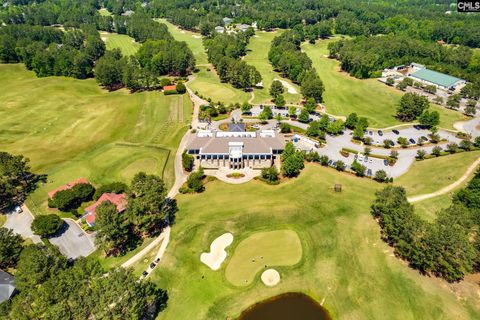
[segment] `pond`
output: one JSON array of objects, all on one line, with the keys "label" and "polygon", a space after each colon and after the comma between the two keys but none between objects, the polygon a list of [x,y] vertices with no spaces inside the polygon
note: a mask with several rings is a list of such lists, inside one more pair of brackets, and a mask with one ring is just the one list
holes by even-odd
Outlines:
[{"label": "pond", "polygon": [[328,311],[325,309],[317,302],[307,295],[300,293],[286,293],[258,303],[252,306],[242,313],[238,320],[322,320],[331,320]]}]

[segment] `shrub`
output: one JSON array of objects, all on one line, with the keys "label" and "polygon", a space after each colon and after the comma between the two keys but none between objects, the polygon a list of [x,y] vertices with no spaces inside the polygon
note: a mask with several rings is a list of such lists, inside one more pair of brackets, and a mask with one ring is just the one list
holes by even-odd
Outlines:
[{"label": "shrub", "polygon": [[357,176],[361,177],[365,176],[365,172],[367,168],[363,165],[359,163],[355,160],[354,161],[351,166],[352,171],[354,171]]},{"label": "shrub", "polygon": [[456,143],[448,143],[446,147],[446,151],[452,154],[457,152],[458,146]]},{"label": "shrub", "polygon": [[32,223],[31,227],[33,232],[38,235],[42,237],[47,237],[53,235],[58,232],[61,228],[64,222],[58,215],[54,214],[49,214],[47,215],[42,215],[35,218]]},{"label": "shrub", "polygon": [[185,152],[183,152],[182,157],[182,165],[185,171],[190,172],[192,171],[194,163],[194,157],[191,155]]},{"label": "shrub", "polygon": [[186,88],[185,84],[182,82],[178,82],[180,83],[177,83],[176,87],[176,91],[181,94],[185,93],[187,91]]},{"label": "shrub", "polygon": [[95,192],[95,188],[90,184],[76,184],[73,188],[66,190],[58,191],[52,198],[48,200],[48,206],[52,208],[57,208],[63,212],[70,211],[76,209],[84,202],[92,200],[93,196]]},{"label": "shrub", "polygon": [[291,131],[291,126],[287,123],[281,123],[280,128],[281,133],[290,133]]},{"label": "shrub", "polygon": [[328,162],[329,160],[328,156],[324,155],[323,155],[321,156],[320,157],[320,164],[323,166],[328,166]]},{"label": "shrub", "polygon": [[425,158],[426,152],[423,150],[418,150],[417,153],[416,158],[420,160],[423,160]]},{"label": "shrub", "polygon": [[469,140],[462,140],[459,145],[460,148],[467,151],[471,150],[472,146],[472,142]]},{"label": "shrub", "polygon": [[389,179],[388,178],[387,173],[383,170],[379,170],[375,172],[374,180],[375,180],[379,182],[388,182]]},{"label": "shrub", "polygon": [[164,87],[165,86],[171,85],[171,83],[170,79],[166,78],[162,78],[160,81],[160,86]]},{"label": "shrub", "polygon": [[432,150],[432,155],[433,155],[437,157],[441,155],[442,148],[438,146],[435,146]]},{"label": "shrub", "polygon": [[178,90],[164,90],[164,95],[171,95],[179,93],[176,91]]},{"label": "shrub", "polygon": [[282,171],[284,175],[288,177],[292,177],[297,176],[304,167],[304,156],[302,152],[296,151],[295,153],[285,158],[282,164]]},{"label": "shrub", "polygon": [[320,162],[320,155],[315,151],[309,151],[305,156],[305,160],[309,162]]},{"label": "shrub", "polygon": [[340,160],[336,162],[335,166],[336,170],[340,171],[344,171],[346,168],[346,166],[344,162]]},{"label": "shrub", "polygon": [[203,169],[201,167],[199,170],[190,174],[187,180],[188,189],[189,188],[195,192],[202,192],[204,189],[203,181],[204,175]]},{"label": "shrub", "polygon": [[115,182],[104,185],[103,185],[95,191],[93,198],[94,200],[98,200],[103,193],[112,193],[119,194],[124,193],[128,191],[128,187],[125,183],[121,182]]},{"label": "shrub", "polygon": [[273,166],[271,167],[262,169],[261,174],[262,179],[269,184],[274,184],[278,183],[278,176],[279,174],[275,166]]}]

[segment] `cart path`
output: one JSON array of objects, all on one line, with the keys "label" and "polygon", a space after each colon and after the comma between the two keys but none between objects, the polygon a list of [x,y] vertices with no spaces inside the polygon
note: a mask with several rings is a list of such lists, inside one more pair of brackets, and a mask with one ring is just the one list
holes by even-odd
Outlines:
[{"label": "cart path", "polygon": [[478,158],[475,162],[471,164],[463,175],[457,180],[451,184],[437,191],[432,193],[409,197],[407,199],[410,203],[414,203],[445,194],[449,192],[457,187],[463,183],[476,169],[480,164],[480,158]]}]

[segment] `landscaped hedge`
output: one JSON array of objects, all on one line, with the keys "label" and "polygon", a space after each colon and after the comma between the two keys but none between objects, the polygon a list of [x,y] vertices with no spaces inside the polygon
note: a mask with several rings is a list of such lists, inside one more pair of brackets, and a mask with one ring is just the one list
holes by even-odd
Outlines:
[{"label": "landscaped hedge", "polygon": [[177,90],[164,90],[164,95],[169,95],[178,94]]},{"label": "landscaped hedge", "polygon": [[56,192],[54,196],[48,200],[48,206],[51,208],[57,208],[62,211],[67,212],[76,209],[84,202],[92,200],[93,196],[95,192],[95,188],[90,184],[76,184],[73,188]]}]

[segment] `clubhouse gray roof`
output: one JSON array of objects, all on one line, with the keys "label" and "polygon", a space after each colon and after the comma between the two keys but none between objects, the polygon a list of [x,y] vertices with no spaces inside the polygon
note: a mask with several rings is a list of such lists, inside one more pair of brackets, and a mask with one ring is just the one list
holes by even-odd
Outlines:
[{"label": "clubhouse gray roof", "polygon": [[282,135],[277,135],[274,137],[260,137],[258,134],[257,137],[200,137],[196,136],[187,146],[187,150],[201,150],[202,154],[229,154],[229,142],[243,142],[243,154],[270,154],[272,149],[275,150],[280,150],[284,148],[285,142]]},{"label": "clubhouse gray roof", "polygon": [[13,276],[1,270],[0,271],[0,303],[1,303],[9,299],[15,290],[15,281]]}]

